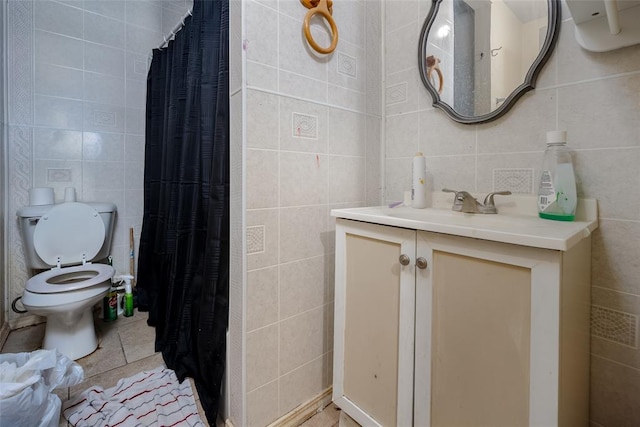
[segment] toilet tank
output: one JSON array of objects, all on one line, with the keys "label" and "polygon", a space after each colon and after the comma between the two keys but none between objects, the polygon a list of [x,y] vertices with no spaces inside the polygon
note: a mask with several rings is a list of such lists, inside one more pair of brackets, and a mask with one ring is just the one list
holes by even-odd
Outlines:
[{"label": "toilet tank", "polygon": [[[56,205],[41,205],[37,206],[26,206],[19,208],[16,214],[18,217],[22,238],[26,264],[30,269],[48,269],[54,266],[49,265],[38,256],[34,246],[34,234],[36,226],[41,217]],[[89,261],[96,262],[106,259],[110,254],[112,239],[117,208],[115,204],[108,202],[81,202],[91,207],[98,212],[105,226],[105,240],[97,255]]]}]

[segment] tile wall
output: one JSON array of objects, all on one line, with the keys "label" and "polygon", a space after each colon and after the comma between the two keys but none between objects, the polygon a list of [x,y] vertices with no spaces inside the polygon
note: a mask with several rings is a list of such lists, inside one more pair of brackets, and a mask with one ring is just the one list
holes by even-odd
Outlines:
[{"label": "tile wall", "polygon": [[[548,130],[563,129],[568,130],[568,143],[574,150],[579,196],[598,199],[600,228],[593,235],[592,268],[591,421],[594,426],[640,426],[640,341],[638,320],[640,313],[640,176],[637,166],[640,162],[640,45],[605,53],[590,53],[581,49],[574,39],[574,25],[564,5],[562,27],[556,51],[539,78],[536,90],[524,96],[506,116],[491,123],[474,126],[456,124],[441,112],[432,108],[430,96],[420,81],[415,57],[421,25],[427,13],[428,2],[388,1],[386,5],[385,38],[386,106],[385,199],[402,200],[402,191],[410,188],[409,164],[415,151],[425,152],[433,189],[446,187],[484,193],[512,185],[515,192],[533,193]],[[519,179],[509,179],[510,174],[515,174]]]},{"label": "tile wall", "polygon": [[[381,2],[345,1],[334,3],[334,13],[340,37],[336,51],[330,55],[316,55],[307,45],[302,32],[302,21],[307,11],[298,0],[249,1],[243,3],[246,114],[245,125],[246,154],[243,159],[246,170],[246,245],[247,269],[246,292],[246,425],[255,426],[267,425],[306,401],[315,397],[331,385],[332,375],[334,222],[329,213],[332,208],[378,204],[380,199],[381,43]],[[320,45],[329,46],[327,33],[315,19],[312,23],[312,33]]]},{"label": "tile wall", "polygon": [[246,56],[242,46],[245,28],[243,20],[243,2],[239,0],[231,0],[229,6],[229,52],[230,134],[230,248],[229,321],[227,347],[227,359],[225,379],[224,419],[232,420],[233,425],[246,425],[245,361],[246,357],[245,323],[246,299],[246,259],[245,222],[244,171],[246,144],[244,136],[245,121],[244,98],[246,91],[244,87],[246,63]]},{"label": "tile wall", "polygon": [[[57,201],[61,201],[66,187],[75,187],[78,201],[112,201],[119,207],[113,246],[114,265],[121,274],[129,271],[129,228],[133,227],[137,244],[141,226],[143,202],[144,136],[146,77],[151,52],[180,20],[190,5],[188,0],[146,0],[109,1],[75,0],[61,1],[39,0],[8,0],[8,142],[9,188],[7,212],[9,219],[8,287],[10,300],[20,295],[28,275],[16,222],[11,219],[18,208],[28,204],[28,189],[32,187],[54,187]],[[13,328],[31,320],[10,311],[10,321]]]},{"label": "tile wall", "polygon": [[[5,311],[6,280],[7,280],[5,261],[5,228],[4,226],[6,218],[6,189],[5,185],[6,181],[5,170],[0,171],[0,276],[0,344],[8,332],[8,326]],[[6,127],[5,104],[3,101],[0,105],[0,165],[5,165],[6,137]],[[0,99],[5,99],[5,44],[0,42]],[[0,34],[5,41],[6,33],[5,20],[6,6],[4,2],[0,6]]]},{"label": "tile wall", "polygon": [[[600,228],[593,237],[592,418],[594,426],[640,425],[640,356],[638,330],[640,311],[640,176],[635,169],[640,160],[640,45],[604,54],[590,54],[577,47],[570,18],[564,20],[557,50],[540,77],[537,91],[522,98],[511,112],[494,123],[476,126],[460,126],[430,107],[431,101],[418,76],[415,55],[422,21],[428,11],[428,1],[348,1],[334,4],[341,39],[335,54],[320,57],[305,47],[301,27],[305,11],[297,0],[248,0],[233,13],[231,32],[243,31],[242,83],[232,71],[232,109],[244,113],[234,132],[247,144],[235,151],[235,169],[246,168],[245,194],[236,193],[240,216],[246,217],[245,235],[246,279],[237,288],[246,310],[237,321],[246,336],[246,412],[248,425],[266,425],[331,385],[333,222],[329,215],[330,208],[380,203],[381,155],[385,157],[385,200],[400,200],[411,182],[406,170],[415,151],[426,152],[433,188],[452,187],[487,193],[514,169],[520,170],[519,192],[532,192],[547,129],[566,128],[575,151],[580,195],[600,200]],[[119,216],[114,245],[116,268],[128,269],[128,228],[133,226],[138,237],[141,222],[145,80],[150,48],[156,47],[189,7],[185,0],[147,1],[8,1],[8,151],[9,177],[8,214],[27,203],[30,186],[53,186],[60,201],[66,187],[75,186],[80,200],[112,200],[119,206]],[[8,221],[8,298],[20,296],[27,274],[16,222]],[[381,106],[382,54],[385,62],[385,106]],[[315,23],[312,31],[322,45],[327,33]],[[379,153],[380,137],[385,132],[386,153]],[[20,318],[10,312],[12,326],[20,325]],[[381,8],[387,18],[380,28]],[[383,30],[387,50],[381,52]]]}]

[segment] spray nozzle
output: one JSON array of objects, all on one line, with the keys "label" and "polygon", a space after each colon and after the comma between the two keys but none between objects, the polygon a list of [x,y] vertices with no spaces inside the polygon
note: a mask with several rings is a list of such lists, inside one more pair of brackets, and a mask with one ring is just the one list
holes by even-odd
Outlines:
[{"label": "spray nozzle", "polygon": [[133,276],[131,275],[121,275],[120,278],[125,284],[125,294],[131,294],[132,292],[132,282]]},{"label": "spray nozzle", "polygon": [[130,275],[116,275],[118,276],[113,276],[112,281],[112,283],[121,284],[124,282],[126,288],[127,283],[131,288],[131,282],[134,276]]}]

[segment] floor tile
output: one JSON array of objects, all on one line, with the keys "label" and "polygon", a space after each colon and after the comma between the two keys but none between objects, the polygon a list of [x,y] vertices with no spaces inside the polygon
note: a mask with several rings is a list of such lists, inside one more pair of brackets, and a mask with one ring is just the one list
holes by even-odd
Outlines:
[{"label": "floor tile", "polygon": [[116,324],[110,324],[108,325],[100,325],[98,331],[98,338],[99,344],[97,349],[89,355],[79,359],[76,361],[84,368],[85,379],[106,371],[125,365],[126,361]]},{"label": "floor tile", "polygon": [[198,413],[200,417],[203,421],[204,423],[206,420],[206,416],[203,408],[197,393],[197,388],[196,388],[194,380],[192,378],[188,378],[196,403],[198,411]]},{"label": "floor tile", "polygon": [[[76,361],[83,367],[85,375],[84,381],[71,387],[53,391],[64,401],[73,398],[91,386],[98,386],[107,389],[115,386],[120,379],[130,377],[142,371],[155,369],[165,365],[161,353],[154,353],[155,329],[147,325],[148,314],[136,311],[132,317],[119,316],[114,322],[105,322],[97,317],[95,323],[99,341],[99,347],[95,352]],[[44,332],[44,324],[12,331],[2,349],[2,353],[15,353],[35,350],[40,348]],[[333,403],[301,425],[301,427],[337,427],[341,411]],[[206,423],[206,418],[193,380],[189,379],[201,419]],[[68,427],[68,423],[61,414],[59,427]],[[224,426],[224,422],[220,420],[215,424],[219,427]]]},{"label": "floor tile", "polygon": [[11,331],[2,349],[2,353],[15,353],[35,351],[41,347],[45,329],[45,322],[37,325],[23,328]]},{"label": "floor tile", "polygon": [[148,327],[145,320],[139,320],[119,327],[118,332],[124,353],[127,364],[155,354],[155,332],[153,328]]},{"label": "floor tile", "polygon": [[152,356],[116,368],[90,377],[85,376],[85,380],[81,383],[70,388],[70,398],[73,398],[83,391],[92,386],[99,386],[106,389],[116,386],[117,382],[121,379],[130,377],[138,373],[147,370],[151,370],[163,366],[165,366],[162,357],[161,353],[157,353]]},{"label": "floor tile", "polygon": [[146,326],[146,322],[148,319],[148,312],[141,312],[137,310],[134,310],[134,315],[129,317],[123,316],[124,315],[119,316],[116,323],[120,328],[129,324],[134,323],[140,321],[144,321]]},{"label": "floor tile", "polygon": [[309,419],[303,423],[300,427],[333,427],[338,426],[340,415],[341,410],[331,402],[329,405]]},{"label": "floor tile", "polygon": [[360,425],[343,411],[341,411],[339,425],[342,427],[360,427]]}]

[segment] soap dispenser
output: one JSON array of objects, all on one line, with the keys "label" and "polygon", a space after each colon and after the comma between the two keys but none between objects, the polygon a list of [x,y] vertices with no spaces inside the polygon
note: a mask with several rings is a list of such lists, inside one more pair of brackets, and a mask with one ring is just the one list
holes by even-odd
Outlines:
[{"label": "soap dispenser", "polygon": [[561,221],[574,221],[575,213],[577,202],[577,192],[573,165],[570,153],[566,146],[566,131],[552,131],[547,133],[547,147],[544,153],[542,169],[538,194],[538,210],[540,218]]}]

